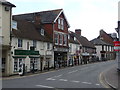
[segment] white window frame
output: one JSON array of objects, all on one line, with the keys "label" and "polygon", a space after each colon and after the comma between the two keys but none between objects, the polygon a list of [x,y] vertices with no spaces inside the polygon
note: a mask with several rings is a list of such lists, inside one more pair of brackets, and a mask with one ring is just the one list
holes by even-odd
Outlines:
[{"label": "white window frame", "polygon": [[20,49],[23,45],[23,40],[22,39],[18,39],[18,46]]},{"label": "white window frame", "polygon": [[41,29],[41,35],[45,36],[44,35],[44,29]]},{"label": "white window frame", "polygon": [[36,58],[30,58],[30,67],[31,71],[33,68],[32,64],[33,66],[33,61],[34,63],[34,69],[38,69],[38,59]]},{"label": "white window frame", "polygon": [[12,28],[16,30],[17,30],[17,21],[12,20]]},{"label": "white window frame", "polygon": [[35,40],[33,40],[33,47],[37,48],[37,41]]},{"label": "white window frame", "polygon": [[[20,64],[23,64],[23,58],[16,58],[14,59],[14,72],[18,72],[20,68]],[[15,65],[15,61],[16,61],[16,65]],[[15,67],[15,66],[17,66]],[[16,70],[15,70],[16,69]]]},{"label": "white window frame", "polygon": [[58,29],[64,30],[64,19],[60,17],[58,19]]}]

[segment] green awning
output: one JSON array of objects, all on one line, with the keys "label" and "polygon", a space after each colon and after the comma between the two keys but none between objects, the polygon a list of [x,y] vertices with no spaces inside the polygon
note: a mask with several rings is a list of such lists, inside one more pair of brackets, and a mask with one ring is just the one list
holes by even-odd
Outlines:
[{"label": "green awning", "polygon": [[40,55],[39,52],[40,51],[28,50],[15,50],[15,55]]},{"label": "green awning", "polygon": [[26,56],[11,56],[14,58],[26,58]]}]

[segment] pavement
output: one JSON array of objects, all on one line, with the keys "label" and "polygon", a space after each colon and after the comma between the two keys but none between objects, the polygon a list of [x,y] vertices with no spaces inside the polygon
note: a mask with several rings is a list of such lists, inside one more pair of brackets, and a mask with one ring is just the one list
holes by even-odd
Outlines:
[{"label": "pavement", "polygon": [[120,90],[120,71],[118,71],[116,66],[114,66],[104,71],[102,75],[103,75],[104,79],[104,83],[106,84],[115,90]]}]

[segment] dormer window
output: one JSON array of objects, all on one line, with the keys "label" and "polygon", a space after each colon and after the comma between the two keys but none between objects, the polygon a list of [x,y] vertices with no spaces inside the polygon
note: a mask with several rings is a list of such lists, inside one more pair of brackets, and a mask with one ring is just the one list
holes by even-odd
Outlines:
[{"label": "dormer window", "polygon": [[75,36],[74,39],[75,42],[77,40]]},{"label": "dormer window", "polygon": [[12,20],[12,28],[16,30],[17,30],[17,21]]},{"label": "dormer window", "polygon": [[45,36],[44,35],[44,29],[41,29],[41,35]]}]

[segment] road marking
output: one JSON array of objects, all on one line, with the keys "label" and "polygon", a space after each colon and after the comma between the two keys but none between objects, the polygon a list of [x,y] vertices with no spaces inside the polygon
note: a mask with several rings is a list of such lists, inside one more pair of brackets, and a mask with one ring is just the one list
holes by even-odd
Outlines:
[{"label": "road marking", "polygon": [[75,80],[71,81],[72,82],[79,83],[81,81],[73,81]]},{"label": "road marking", "polygon": [[56,76],[53,77],[61,77],[62,75],[63,74]]},{"label": "road marking", "polygon": [[100,84],[96,84],[94,85],[100,86]]},{"label": "road marking", "polygon": [[61,81],[67,81],[69,80],[63,79],[58,79]]},{"label": "road marking", "polygon": [[36,85],[36,86],[44,88],[54,88],[54,87],[42,85]]},{"label": "road marking", "polygon": [[88,82],[83,82],[81,83],[88,84],[93,84]]},{"label": "road marking", "polygon": [[48,80],[53,80],[53,81],[57,79],[49,78],[45,79]]},{"label": "road marking", "polygon": [[79,71],[77,70],[73,71],[67,73],[69,74]]}]

